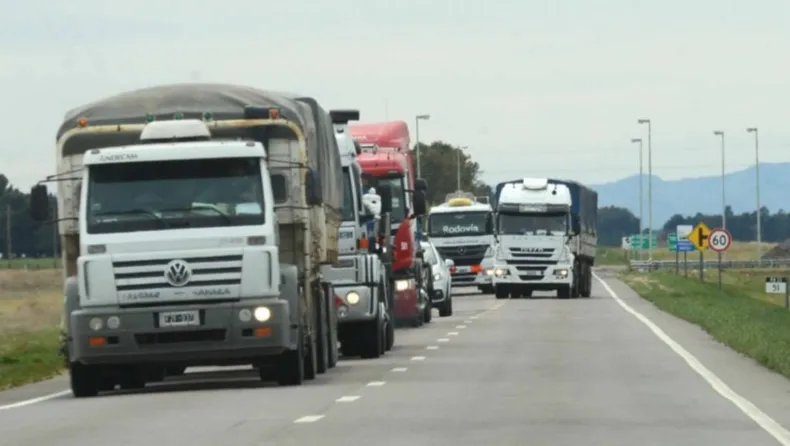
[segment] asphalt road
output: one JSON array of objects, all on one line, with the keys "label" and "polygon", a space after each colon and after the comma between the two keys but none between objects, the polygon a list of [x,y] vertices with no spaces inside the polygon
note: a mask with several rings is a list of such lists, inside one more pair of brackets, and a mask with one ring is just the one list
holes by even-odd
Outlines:
[{"label": "asphalt road", "polygon": [[163,383],[145,391],[76,400],[67,395],[50,396],[65,389],[63,378],[0,394],[0,445],[27,446],[89,446],[158,444],[200,446],[322,445],[335,446],[360,444],[393,445],[570,445],[603,446],[634,445],[753,446],[790,444],[790,434],[776,422],[790,423],[790,382],[719,345],[695,327],[657,311],[622,284],[599,271],[607,286],[596,280],[593,298],[561,301],[552,297],[498,301],[491,296],[471,295],[456,297],[454,317],[438,318],[423,328],[398,330],[396,349],[379,360],[347,360],[317,380],[297,389],[261,385],[250,372],[189,374],[179,381]]}]

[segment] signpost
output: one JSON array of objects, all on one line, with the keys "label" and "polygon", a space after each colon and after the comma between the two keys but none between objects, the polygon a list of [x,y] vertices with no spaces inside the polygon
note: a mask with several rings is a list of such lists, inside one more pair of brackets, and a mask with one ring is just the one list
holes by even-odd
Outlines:
[{"label": "signpost", "polygon": [[768,276],[770,277],[766,277],[765,284],[765,292],[771,294],[783,294],[785,297],[785,308],[790,308],[790,295],[788,292],[788,288],[787,284],[788,280],[786,277],[772,277]]},{"label": "signpost", "polygon": [[687,238],[700,253],[700,280],[704,282],[704,256],[703,252],[709,247],[709,238],[711,231],[704,222],[699,222],[688,235]]},{"label": "signpost", "polygon": [[722,284],[722,254],[731,247],[732,239],[731,235],[725,228],[716,228],[709,232],[708,243],[711,250],[717,253],[718,257],[718,286],[721,290]]}]

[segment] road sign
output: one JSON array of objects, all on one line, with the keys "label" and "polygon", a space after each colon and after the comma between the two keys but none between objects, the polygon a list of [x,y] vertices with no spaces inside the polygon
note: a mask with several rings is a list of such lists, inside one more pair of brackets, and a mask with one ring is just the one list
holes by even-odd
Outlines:
[{"label": "road sign", "polygon": [[652,239],[652,243],[649,243],[648,236],[646,235],[634,234],[630,236],[631,248],[633,250],[650,250],[651,246],[655,248],[657,245],[657,235],[653,235]]},{"label": "road sign", "polygon": [[787,294],[787,278],[783,277],[766,277],[765,284],[765,292],[772,294]]},{"label": "road sign", "polygon": [[687,237],[691,242],[698,250],[702,251],[708,248],[709,244],[709,238],[711,231],[704,222],[699,222],[693,229]]},{"label": "road sign", "polygon": [[731,234],[727,230],[723,228],[714,228],[710,233],[708,239],[710,249],[715,252],[720,253],[725,252],[731,246],[732,240]]},{"label": "road sign", "polygon": [[691,252],[696,249],[693,243],[688,239],[688,235],[693,231],[693,225],[677,225],[676,230],[677,242],[676,246],[675,251],[680,252]]},{"label": "road sign", "polygon": [[632,250],[631,237],[629,236],[625,236],[627,237],[622,237],[621,246],[622,249],[628,251]]}]

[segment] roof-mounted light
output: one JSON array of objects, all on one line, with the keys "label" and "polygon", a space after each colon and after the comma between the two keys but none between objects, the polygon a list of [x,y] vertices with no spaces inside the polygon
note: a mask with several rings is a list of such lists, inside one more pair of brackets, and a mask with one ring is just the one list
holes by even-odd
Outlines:
[{"label": "roof-mounted light", "polygon": [[141,133],[140,140],[163,140],[193,138],[211,138],[211,133],[208,127],[202,120],[194,119],[183,119],[181,120],[157,121],[149,122],[143,129]]}]

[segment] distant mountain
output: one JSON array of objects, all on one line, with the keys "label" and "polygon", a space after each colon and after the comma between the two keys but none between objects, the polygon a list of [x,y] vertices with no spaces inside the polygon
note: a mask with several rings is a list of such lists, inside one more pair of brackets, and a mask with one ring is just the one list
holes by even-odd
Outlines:
[{"label": "distant mountain", "polygon": [[[705,214],[721,214],[721,176],[713,176],[666,181],[654,175],[652,184],[653,192],[653,227],[660,228],[673,214],[693,215],[699,212]],[[761,205],[773,212],[783,209],[790,210],[790,163],[760,163]],[[726,201],[734,213],[753,212],[756,207],[756,193],[755,168],[753,166],[744,170],[730,173],[725,176],[726,190]],[[599,194],[599,206],[615,206],[627,208],[638,217],[639,213],[639,176],[635,175],[610,183],[591,185]],[[645,173],[643,186],[644,202],[644,223],[648,225],[648,177]]]}]

